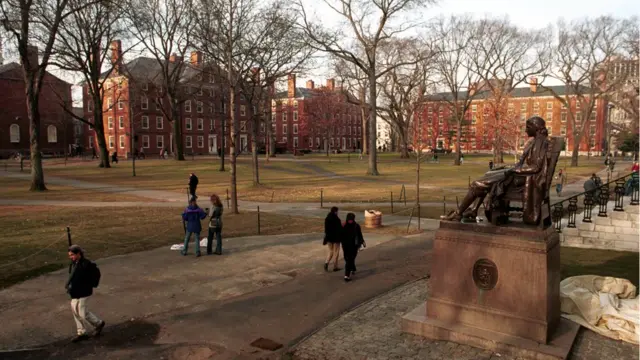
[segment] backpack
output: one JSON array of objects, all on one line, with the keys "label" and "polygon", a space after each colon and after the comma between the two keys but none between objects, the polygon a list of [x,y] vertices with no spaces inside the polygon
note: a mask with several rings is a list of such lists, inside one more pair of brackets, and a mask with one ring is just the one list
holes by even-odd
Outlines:
[{"label": "backpack", "polygon": [[94,262],[90,262],[89,270],[90,278],[90,282],[93,288],[98,288],[101,277],[101,273],[98,267]]}]

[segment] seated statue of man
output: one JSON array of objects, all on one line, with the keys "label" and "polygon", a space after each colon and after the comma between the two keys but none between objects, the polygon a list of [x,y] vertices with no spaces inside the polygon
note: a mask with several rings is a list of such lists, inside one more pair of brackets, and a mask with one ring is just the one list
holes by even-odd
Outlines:
[{"label": "seated statue of man", "polygon": [[[495,209],[500,206],[501,199],[510,187],[524,187],[523,222],[527,224],[538,224],[541,216],[541,206],[547,186],[547,165],[546,157],[549,146],[548,135],[545,122],[541,117],[535,116],[526,120],[526,133],[530,138],[525,147],[519,163],[513,168],[490,172],[472,183],[467,194],[460,204],[457,210],[451,212],[441,219],[452,221],[460,221],[464,218],[476,220],[478,210],[489,194],[489,197],[485,203],[485,209],[490,210]],[[471,205],[477,200],[476,204],[472,208]]]}]

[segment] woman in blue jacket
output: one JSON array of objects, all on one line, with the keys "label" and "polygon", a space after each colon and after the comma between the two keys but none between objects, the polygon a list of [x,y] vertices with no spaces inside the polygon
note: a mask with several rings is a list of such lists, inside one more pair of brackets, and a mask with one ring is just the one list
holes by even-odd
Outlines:
[{"label": "woman in blue jacket", "polygon": [[207,215],[205,211],[197,205],[195,197],[192,197],[189,202],[189,206],[185,210],[182,215],[183,220],[187,222],[185,235],[184,242],[184,250],[180,253],[184,256],[186,256],[188,249],[188,245],[191,235],[195,233],[195,245],[196,257],[199,257],[201,255],[200,250],[200,246],[201,220],[205,218]]}]

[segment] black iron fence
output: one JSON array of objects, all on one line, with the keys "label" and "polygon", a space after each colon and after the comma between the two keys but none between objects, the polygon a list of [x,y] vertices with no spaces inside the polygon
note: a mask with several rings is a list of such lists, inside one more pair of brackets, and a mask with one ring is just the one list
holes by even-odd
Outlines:
[{"label": "black iron fence", "polygon": [[[638,205],[640,196],[639,176],[637,172],[633,172],[603,184],[599,177],[591,177],[587,191],[570,197],[566,199],[551,205],[553,225],[558,233],[562,232],[562,219],[566,219],[566,228],[576,228],[576,219],[581,212],[583,223],[591,223],[594,210],[598,211],[596,216],[601,217],[607,217],[608,211],[624,211],[625,203],[625,197],[630,198],[628,205]],[[614,201],[614,208],[609,210],[609,201]]]}]

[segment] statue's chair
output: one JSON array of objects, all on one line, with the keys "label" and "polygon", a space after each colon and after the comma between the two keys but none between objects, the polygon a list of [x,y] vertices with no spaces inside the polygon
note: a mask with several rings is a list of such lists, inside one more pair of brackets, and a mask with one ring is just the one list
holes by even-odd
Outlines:
[{"label": "statue's chair", "polygon": [[[541,212],[540,223],[536,225],[541,228],[546,228],[552,225],[550,200],[549,193],[553,183],[553,178],[558,160],[564,144],[564,139],[561,137],[550,137],[548,138],[549,144],[549,148],[546,156],[547,160],[547,177],[546,182],[547,186],[544,190]],[[501,207],[502,211],[495,209],[492,211],[485,210],[485,214],[488,220],[494,225],[508,223],[511,212],[523,212],[525,200],[525,185],[520,186],[512,186],[508,188],[506,193],[501,200]],[[511,202],[519,202],[523,207],[514,207],[510,206]],[[516,176],[528,177],[534,175],[518,175]]]}]

